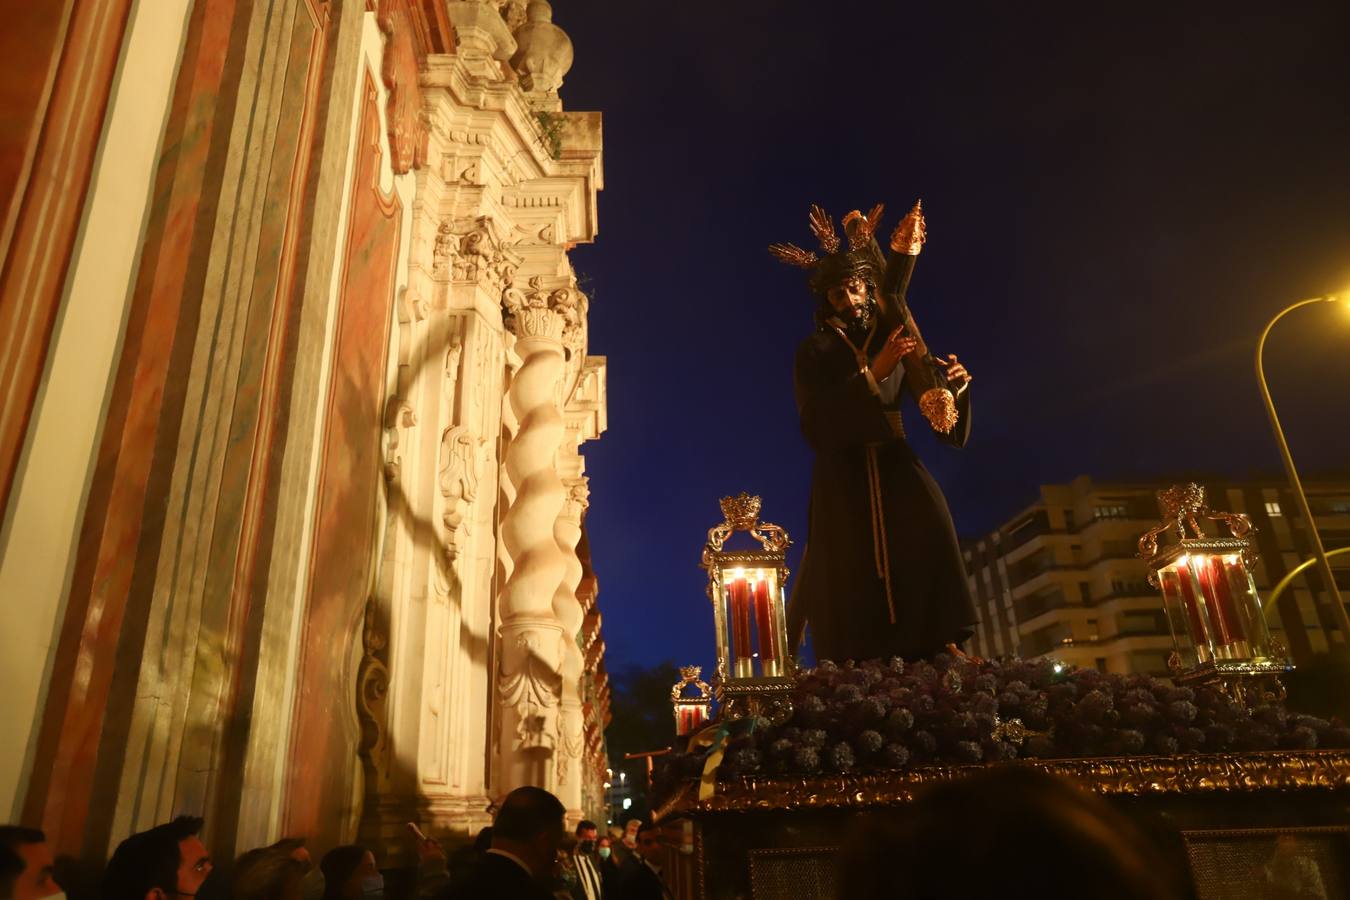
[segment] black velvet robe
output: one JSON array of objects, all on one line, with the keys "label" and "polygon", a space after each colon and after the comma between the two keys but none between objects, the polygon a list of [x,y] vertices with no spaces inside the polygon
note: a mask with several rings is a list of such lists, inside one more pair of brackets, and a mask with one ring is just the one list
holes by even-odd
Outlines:
[{"label": "black velvet robe", "polygon": [[[896,436],[884,412],[898,408],[906,391],[900,390],[889,407],[872,389],[854,354],[837,332],[825,327],[807,338],[797,350],[794,378],[802,431],[815,454],[806,549],[789,608],[789,638],[796,647],[809,621],[817,659],[844,660],[896,656],[912,659],[930,656],[949,642],[960,643],[971,636],[976,618],[958,540],[943,494],[903,437]],[[866,446],[876,445],[878,477],[896,620],[891,624],[884,580],[878,577]],[[958,448],[966,443],[970,428],[970,389],[958,397],[959,422],[950,434],[938,437]],[[929,428],[925,419],[911,406],[906,427]],[[872,349],[879,348],[885,337],[879,330]],[[892,377],[903,377],[899,367]]]}]

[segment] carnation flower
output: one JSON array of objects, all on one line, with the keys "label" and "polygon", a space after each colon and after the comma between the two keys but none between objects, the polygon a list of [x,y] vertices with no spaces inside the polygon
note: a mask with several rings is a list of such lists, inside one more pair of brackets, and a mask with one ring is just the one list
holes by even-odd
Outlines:
[{"label": "carnation flower", "polygon": [[908,731],[914,726],[915,719],[913,713],[908,709],[902,707],[891,710],[886,718],[885,727],[887,733],[895,736]]},{"label": "carnation flower", "polygon": [[870,724],[880,722],[887,714],[887,710],[881,701],[875,698],[864,698],[851,709],[851,714],[864,724]]},{"label": "carnation flower", "polygon": [[884,740],[881,734],[874,730],[865,730],[858,734],[855,742],[858,750],[867,755],[875,754],[881,750],[884,744]]},{"label": "carnation flower", "polygon": [[904,768],[910,761],[910,750],[902,744],[896,743],[886,744],[883,751],[883,761],[888,768]]},{"label": "carnation flower", "polygon": [[1274,705],[1264,705],[1252,711],[1252,718],[1273,729],[1278,730],[1285,728],[1288,717],[1287,712],[1281,707]]},{"label": "carnation flower", "polygon": [[837,673],[840,669],[833,661],[826,659],[818,661],[816,668],[817,672],[829,674]]},{"label": "carnation flower", "polygon": [[731,753],[728,760],[733,770],[738,773],[747,773],[757,771],[762,763],[762,756],[758,750],[751,748],[742,748]]},{"label": "carnation flower", "polygon": [[830,769],[837,772],[844,772],[853,767],[855,760],[853,751],[847,742],[840,741],[831,747],[826,760]]},{"label": "carnation flower", "polygon": [[1089,722],[1100,722],[1104,717],[1106,712],[1113,708],[1113,702],[1110,695],[1100,690],[1091,690],[1076,705],[1076,713]]},{"label": "carnation flower", "polygon": [[1121,719],[1128,725],[1139,728],[1147,728],[1158,720],[1160,714],[1156,707],[1138,703],[1133,703],[1124,707],[1121,711]]},{"label": "carnation flower", "polygon": [[793,764],[796,770],[808,774],[816,773],[822,767],[818,748],[811,746],[798,746],[794,752],[793,757]]},{"label": "carnation flower", "polygon": [[979,691],[972,696],[970,708],[977,713],[991,715],[998,712],[1000,707],[998,702],[990,692],[984,691]]},{"label": "carnation flower", "polygon": [[789,758],[795,749],[794,741],[786,737],[780,737],[772,742],[769,746],[769,754],[771,758],[780,760]]},{"label": "carnation flower", "polygon": [[1194,690],[1188,687],[1175,687],[1165,692],[1164,698],[1168,703],[1180,700],[1195,702],[1196,698],[1196,694]]},{"label": "carnation flower", "polygon": [[908,745],[913,751],[925,756],[929,756],[936,752],[937,746],[937,741],[933,734],[925,730],[920,730],[912,733],[909,738]]},{"label": "carnation flower", "polygon": [[801,741],[802,746],[817,748],[823,748],[828,738],[827,732],[822,729],[808,729],[802,732]]},{"label": "carnation flower", "polygon": [[1146,744],[1144,733],[1134,729],[1121,729],[1116,736],[1116,740],[1119,747],[1119,752],[1126,754],[1136,754],[1142,752]]},{"label": "carnation flower", "polygon": [[834,696],[838,700],[846,703],[855,701],[860,699],[864,696],[862,689],[859,685],[851,683],[845,683],[837,687],[834,692]]},{"label": "carnation flower", "polygon": [[1186,752],[1195,752],[1200,749],[1205,742],[1205,732],[1198,728],[1192,726],[1180,728],[1176,735],[1181,749]]},{"label": "carnation flower", "polygon": [[886,670],[895,675],[902,675],[905,671],[906,665],[903,659],[897,656],[893,656],[888,661],[886,665]]},{"label": "carnation flower", "polygon": [[1153,749],[1157,752],[1164,755],[1171,755],[1177,753],[1179,748],[1179,743],[1177,739],[1169,734],[1160,733],[1155,735],[1152,741]]},{"label": "carnation flower", "polygon": [[1179,699],[1168,702],[1167,709],[1167,715],[1169,719],[1179,722],[1190,722],[1195,719],[1198,711],[1194,703],[1183,699]]},{"label": "carnation flower", "polygon": [[795,718],[799,718],[804,724],[812,724],[821,720],[826,710],[826,703],[818,696],[807,696],[797,705]]}]

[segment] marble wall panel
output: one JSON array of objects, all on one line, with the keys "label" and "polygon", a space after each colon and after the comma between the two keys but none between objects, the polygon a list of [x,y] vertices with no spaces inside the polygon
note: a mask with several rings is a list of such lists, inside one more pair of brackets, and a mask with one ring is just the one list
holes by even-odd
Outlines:
[{"label": "marble wall panel", "polygon": [[317,845],[331,846],[341,840],[344,823],[354,821],[358,793],[356,779],[355,669],[361,618],[371,589],[383,463],[380,443],[389,339],[400,237],[401,202],[380,186],[381,142],[379,93],[373,81],[366,78],[339,303],[308,596],[302,640],[287,791],[286,831],[309,835]]},{"label": "marble wall panel", "polygon": [[86,198],[131,6],[130,0],[66,0],[62,2],[11,4],[0,32],[0,54],[7,64],[0,95],[5,127],[0,130],[0,303],[0,457],[0,519],[7,518],[8,501],[42,374]]},{"label": "marble wall panel", "polygon": [[237,80],[227,68],[227,51],[236,25],[234,0],[202,0],[193,10],[151,195],[151,210],[88,500],[25,806],[27,821],[40,821],[59,849],[97,857],[107,851],[112,804],[93,804],[93,798],[115,796],[135,690],[170,475],[173,452],[196,324],[194,297],[199,295],[218,187],[217,173],[229,142],[220,111],[231,109]]}]

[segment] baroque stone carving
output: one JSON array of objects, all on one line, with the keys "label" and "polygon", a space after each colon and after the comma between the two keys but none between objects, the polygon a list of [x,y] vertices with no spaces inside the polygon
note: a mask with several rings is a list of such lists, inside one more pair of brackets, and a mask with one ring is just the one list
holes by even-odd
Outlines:
[{"label": "baroque stone carving", "polygon": [[388,443],[386,452],[384,473],[387,483],[392,484],[398,481],[401,471],[402,457],[399,451],[401,431],[416,425],[418,421],[416,414],[410,405],[397,396],[388,398],[385,415],[385,429],[388,435]]},{"label": "baroque stone carving", "polygon": [[418,84],[419,62],[413,35],[413,25],[406,0],[384,0],[379,9],[378,24],[385,37],[382,76],[388,95],[386,113],[392,168],[397,175],[425,165],[427,159],[428,129],[423,117],[421,96]]},{"label": "baroque stone carving", "polygon": [[512,283],[521,260],[510,244],[498,239],[489,216],[456,221],[448,220],[439,224],[433,250],[433,276],[457,282],[481,283],[491,291],[499,291]]},{"label": "baroque stone carving", "polygon": [[555,717],[561,694],[561,676],[540,654],[537,644],[538,636],[523,631],[515,637],[514,662],[503,661],[499,684],[499,691],[503,703],[517,712],[517,750],[554,749],[557,731],[552,721]]},{"label": "baroque stone carving", "polygon": [[544,0],[531,0],[527,6],[527,22],[515,30],[517,49],[510,62],[519,79],[522,88],[531,92],[556,93],[573,63],[573,45],[566,33],[552,22],[552,5]]},{"label": "baroque stone carving", "polygon": [[585,295],[574,286],[564,286],[551,289],[545,286],[543,277],[535,275],[528,280],[526,287],[522,288],[513,283],[507,285],[502,294],[502,302],[505,325],[518,336],[547,336],[561,341],[570,354],[579,353],[585,348],[585,317],[588,304]]},{"label": "baroque stone carving", "polygon": [[357,710],[361,733],[358,752],[366,772],[368,789],[388,773],[389,747],[387,724],[387,697],[389,686],[389,672],[386,659],[387,639],[380,627],[376,600],[372,597],[366,603],[362,635],[363,651],[357,674]]},{"label": "baroque stone carving", "polygon": [[580,522],[585,511],[589,505],[590,488],[588,478],[583,477],[567,483],[567,495],[562,516],[575,522]]},{"label": "baroque stone carving", "polygon": [[445,504],[442,520],[446,530],[445,552],[448,560],[453,561],[460,555],[465,537],[470,532],[470,524],[466,519],[469,508],[477,496],[479,471],[479,449],[482,443],[465,425],[455,425],[445,430],[442,436],[440,451],[439,485]]}]

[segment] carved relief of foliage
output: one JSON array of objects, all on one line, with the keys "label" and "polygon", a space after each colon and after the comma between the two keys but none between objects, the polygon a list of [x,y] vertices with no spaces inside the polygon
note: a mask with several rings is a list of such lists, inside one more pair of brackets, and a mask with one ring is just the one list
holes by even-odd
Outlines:
[{"label": "carved relief of foliage", "polygon": [[464,537],[470,532],[471,526],[466,517],[468,509],[477,497],[480,448],[482,443],[467,426],[457,425],[446,429],[441,440],[439,486],[445,502],[443,520],[446,530],[446,556],[451,560],[457,558],[462,548]]},{"label": "carved relief of foliage", "polygon": [[553,748],[557,729],[549,727],[558,707],[561,694],[561,675],[538,654],[536,636],[526,633],[516,636],[514,652],[508,653],[503,661],[498,687],[503,704],[516,710],[519,724],[517,729],[518,749]]}]

